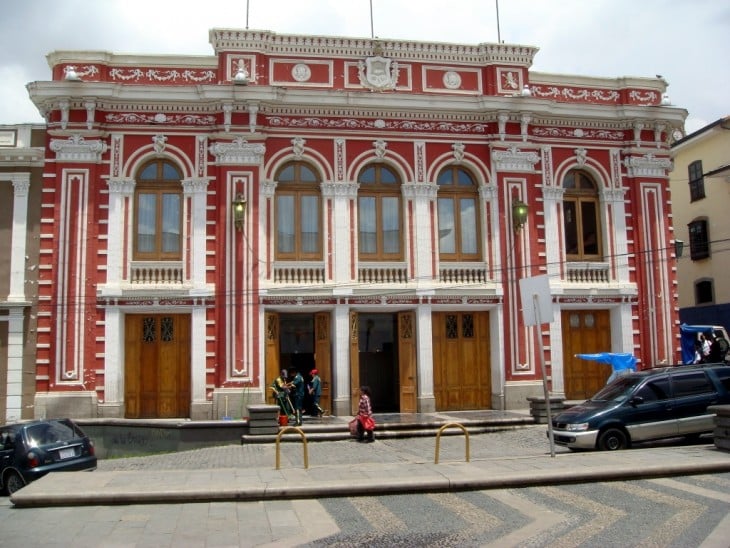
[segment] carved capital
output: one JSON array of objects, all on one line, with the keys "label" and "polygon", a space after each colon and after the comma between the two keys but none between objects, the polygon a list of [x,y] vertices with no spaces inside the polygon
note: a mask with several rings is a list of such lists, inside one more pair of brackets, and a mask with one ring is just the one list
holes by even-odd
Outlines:
[{"label": "carved capital", "polygon": [[228,143],[216,142],[209,146],[209,150],[212,155],[216,157],[217,163],[221,165],[259,165],[262,161],[265,150],[264,144],[249,144],[243,137],[239,137]]},{"label": "carved capital", "polygon": [[355,199],[360,185],[353,182],[349,183],[341,182],[323,182],[320,186],[323,197],[342,197],[351,199]]},{"label": "carved capital", "polygon": [[61,162],[90,162],[99,163],[101,160],[101,156],[107,151],[107,144],[100,140],[86,141],[80,134],[74,134],[66,140],[52,139],[50,145],[50,149],[56,153],[56,161]]},{"label": "carved capital", "polygon": [[438,185],[429,183],[405,183],[401,185],[402,193],[405,198],[416,198],[421,197],[430,199],[434,199],[437,197],[438,189]]},{"label": "carved capital", "polygon": [[629,157],[625,158],[624,163],[627,169],[629,177],[665,177],[673,168],[673,162],[668,158],[656,158],[654,154],[649,153],[641,157]]},{"label": "carved capital", "polygon": [[136,184],[134,179],[130,178],[113,178],[115,177],[109,179],[107,183],[109,190],[109,194],[116,194],[129,195],[133,194]]},{"label": "carved capital", "polygon": [[185,194],[204,194],[207,190],[209,182],[209,178],[191,178],[189,179],[183,179],[182,184],[183,190]]},{"label": "carved capital", "polygon": [[505,151],[496,150],[492,152],[492,157],[496,165],[498,171],[530,172],[534,170],[534,166],[540,161],[539,155],[535,151],[523,152],[516,147],[514,146]]}]

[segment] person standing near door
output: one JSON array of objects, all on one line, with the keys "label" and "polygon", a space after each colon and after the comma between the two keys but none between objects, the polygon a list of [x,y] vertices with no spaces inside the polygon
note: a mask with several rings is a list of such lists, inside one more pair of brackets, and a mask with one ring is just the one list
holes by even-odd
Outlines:
[{"label": "person standing near door", "polygon": [[296,426],[301,426],[302,422],[302,415],[305,393],[305,385],[303,377],[299,371],[295,371],[294,377],[292,381],[292,385],[294,393],[294,402]]},{"label": "person standing near door", "polygon": [[321,379],[318,374],[318,369],[312,369],[310,373],[312,379],[311,383],[309,387],[309,393],[312,399],[313,412],[321,417],[325,414],[319,404],[321,396],[322,387],[321,386]]}]

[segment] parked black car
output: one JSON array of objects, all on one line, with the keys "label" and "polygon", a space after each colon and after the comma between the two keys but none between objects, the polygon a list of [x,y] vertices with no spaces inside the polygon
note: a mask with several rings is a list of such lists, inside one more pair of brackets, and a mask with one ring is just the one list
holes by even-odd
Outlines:
[{"label": "parked black car", "polygon": [[37,420],[0,426],[0,488],[7,494],[12,494],[30,482],[41,477],[50,472],[61,471],[95,470],[97,463],[93,443],[77,425],[69,419],[52,419],[48,420]]},{"label": "parked black car", "polygon": [[591,449],[614,450],[628,448],[635,442],[682,436],[695,437],[714,431],[714,414],[708,412],[708,406],[730,404],[730,366],[719,364],[701,366],[679,366],[645,370],[620,376],[607,385],[586,402],[563,411],[552,418],[554,440],[556,444],[574,449]]}]

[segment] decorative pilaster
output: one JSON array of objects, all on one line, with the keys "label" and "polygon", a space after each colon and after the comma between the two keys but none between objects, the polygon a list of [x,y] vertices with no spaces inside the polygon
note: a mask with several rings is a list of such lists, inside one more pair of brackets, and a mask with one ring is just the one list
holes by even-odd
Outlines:
[{"label": "decorative pilaster", "polygon": [[414,254],[413,261],[415,270],[414,275],[419,285],[431,286],[434,279],[438,278],[438,265],[434,264],[433,256],[437,252],[433,248],[433,242],[439,239],[434,236],[437,229],[434,204],[438,193],[438,185],[427,183],[406,183],[401,186],[403,198],[412,203],[412,218],[406,220],[406,226],[414,226],[413,232],[410,236],[415,239],[413,250]]},{"label": "decorative pilaster", "polygon": [[192,178],[181,181],[186,201],[190,199],[191,203],[190,220],[191,230],[190,239],[191,243],[187,252],[190,258],[191,267],[190,277],[194,290],[204,290],[206,286],[206,273],[205,269],[206,263],[206,210],[208,178]]},{"label": "decorative pilaster", "polygon": [[7,299],[11,302],[25,302],[26,241],[27,233],[27,223],[28,197],[30,185],[30,173],[13,172],[8,174],[14,189],[13,208],[13,222],[11,236],[10,275],[10,287]]},{"label": "decorative pilaster", "polygon": [[323,200],[332,202],[332,216],[334,224],[332,228],[333,232],[329,236],[333,242],[333,281],[336,286],[349,284],[353,281],[350,267],[353,254],[350,236],[353,230],[357,230],[353,225],[355,221],[351,213],[356,209],[352,206],[357,198],[359,184],[354,182],[347,183],[339,182],[324,182],[320,184]]},{"label": "decorative pilaster", "polygon": [[107,265],[107,280],[103,292],[110,291],[114,293],[118,293],[120,285],[123,279],[124,267],[123,263],[125,243],[125,236],[128,232],[128,227],[125,221],[125,212],[130,205],[135,187],[135,181],[131,178],[110,178],[108,182],[109,196],[108,216]]}]

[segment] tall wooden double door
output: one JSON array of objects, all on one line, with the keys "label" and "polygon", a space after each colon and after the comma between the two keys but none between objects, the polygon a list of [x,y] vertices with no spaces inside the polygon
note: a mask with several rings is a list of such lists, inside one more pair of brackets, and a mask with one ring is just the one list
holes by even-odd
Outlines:
[{"label": "tall wooden double door", "polygon": [[191,392],[190,314],[129,314],[125,318],[125,418],[176,418],[189,417]]},{"label": "tall wooden double door", "polygon": [[491,409],[491,377],[489,327],[489,313],[484,311],[472,312],[440,312],[432,314],[434,392],[436,411],[442,411]]},{"label": "tall wooden double door", "polygon": [[561,315],[563,343],[564,388],[566,400],[585,400],[592,396],[605,385],[608,378],[613,371],[610,365],[575,357],[575,354],[607,352],[611,351],[610,311],[606,310],[562,310]]}]

